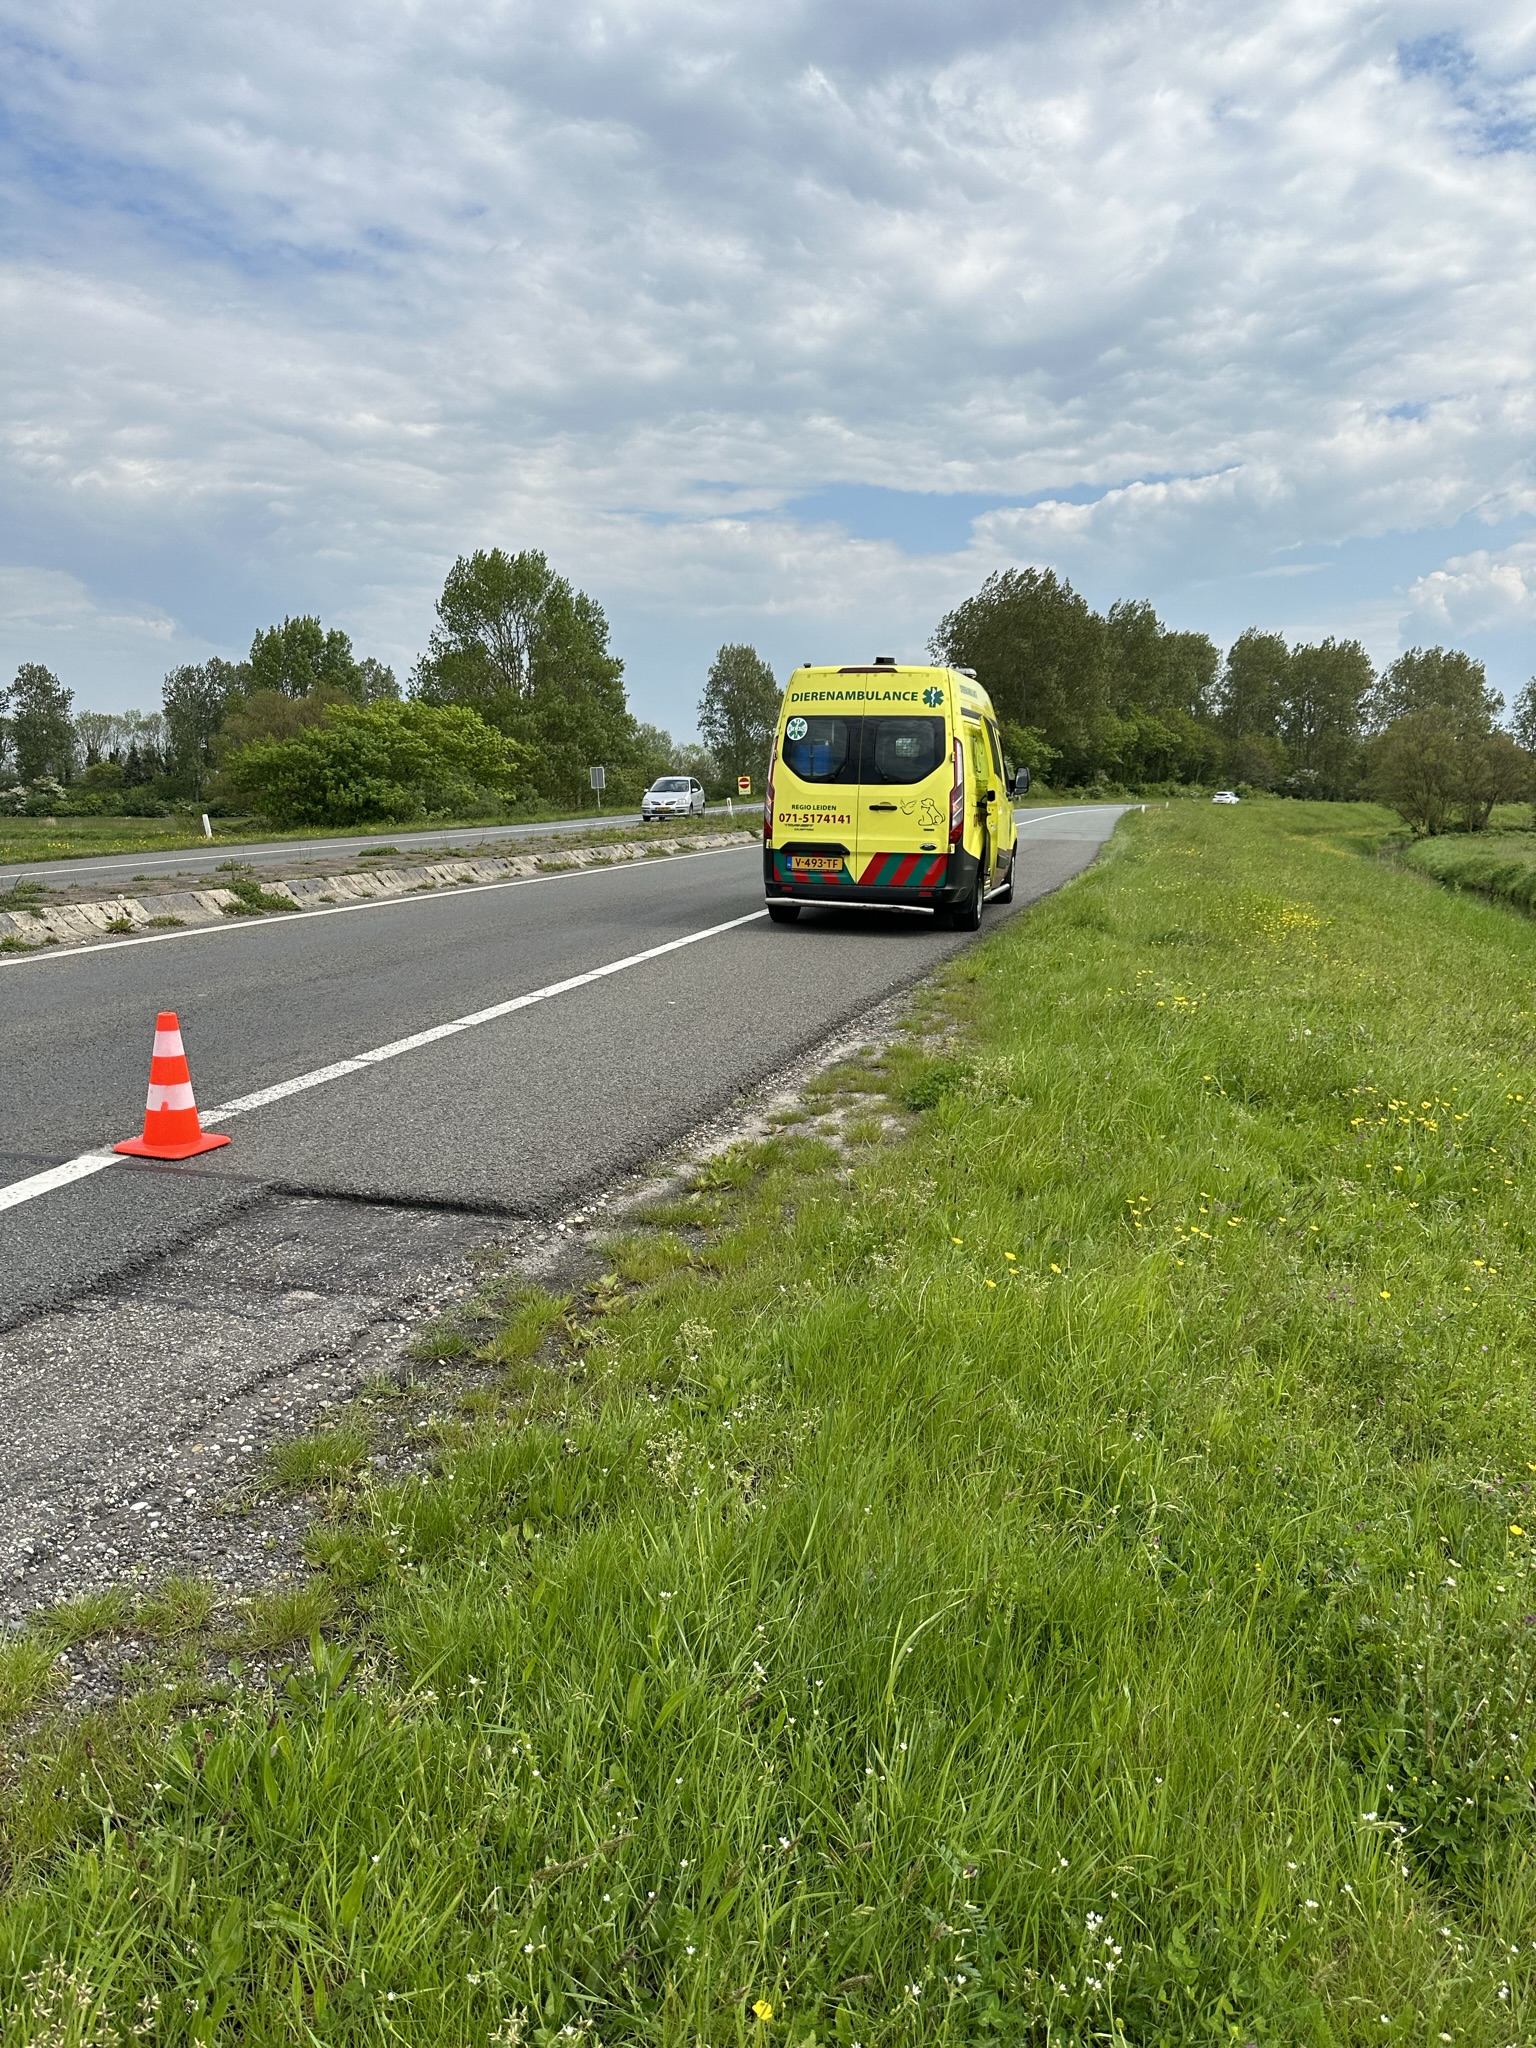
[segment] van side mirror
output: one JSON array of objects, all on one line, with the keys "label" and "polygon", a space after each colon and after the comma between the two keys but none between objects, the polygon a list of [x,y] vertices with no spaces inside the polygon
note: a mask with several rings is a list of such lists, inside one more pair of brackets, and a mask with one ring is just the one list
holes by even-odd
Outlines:
[{"label": "van side mirror", "polygon": [[1015,775],[1013,786],[1013,794],[1018,797],[1027,793],[1031,786],[1031,770],[1025,766],[1018,769]]}]

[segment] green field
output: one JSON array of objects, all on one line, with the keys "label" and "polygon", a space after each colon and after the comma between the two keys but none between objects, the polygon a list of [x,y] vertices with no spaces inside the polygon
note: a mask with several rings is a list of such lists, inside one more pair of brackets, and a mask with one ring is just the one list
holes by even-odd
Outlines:
[{"label": "green field", "polygon": [[[1160,809],[1126,820],[1092,872],[951,963],[901,1043],[819,1084],[808,1119],[724,1160],[610,1251],[604,1273],[569,1300],[524,1293],[440,1354],[477,1345],[481,1384],[436,1422],[418,1478],[382,1480],[365,1463],[379,1407],[283,1457],[283,1476],[316,1492],[315,1581],[230,1624],[256,1647],[324,1619],[327,1639],[276,1692],[222,1693],[196,1676],[217,1625],[185,1587],[137,1629],[162,1661],[136,1704],[71,1728],[47,1718],[48,1655],[123,1613],[84,1609],[0,1653],[0,1704],[13,1720],[0,1915],[3,2042],[744,2043],[1526,2044],[1536,2037],[1536,1499],[1529,1166],[1536,1077],[1536,928],[1496,906],[1433,891],[1375,857],[1391,821],[1365,806]],[[792,979],[800,931],[772,935]]]}]

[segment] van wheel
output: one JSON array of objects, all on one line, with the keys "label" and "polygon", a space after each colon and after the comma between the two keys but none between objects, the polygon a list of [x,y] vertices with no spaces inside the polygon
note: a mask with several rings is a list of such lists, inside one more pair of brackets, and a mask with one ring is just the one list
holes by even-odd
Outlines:
[{"label": "van wheel", "polygon": [[977,866],[973,889],[966,899],[953,907],[951,914],[951,928],[960,931],[975,931],[981,927],[984,904],[988,854],[984,843]]},{"label": "van wheel", "polygon": [[776,924],[792,924],[798,921],[802,906],[796,903],[770,902],[767,907],[770,921]]}]

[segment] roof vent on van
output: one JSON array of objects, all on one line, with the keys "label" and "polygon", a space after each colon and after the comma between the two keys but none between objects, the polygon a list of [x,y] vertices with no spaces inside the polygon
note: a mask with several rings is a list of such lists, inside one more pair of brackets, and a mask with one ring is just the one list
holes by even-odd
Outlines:
[{"label": "roof vent on van", "polygon": [[974,668],[964,667],[959,667],[956,672],[975,681],[977,673]]},{"label": "roof vent on van", "polygon": [[892,656],[876,656],[874,665],[878,667],[896,666],[896,658]]}]

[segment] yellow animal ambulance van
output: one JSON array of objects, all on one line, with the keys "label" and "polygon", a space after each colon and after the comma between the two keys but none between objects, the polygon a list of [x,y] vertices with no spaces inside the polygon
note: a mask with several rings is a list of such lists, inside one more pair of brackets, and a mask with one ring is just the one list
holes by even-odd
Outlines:
[{"label": "yellow animal ambulance van", "polygon": [[1016,838],[1012,799],[1028,788],[1029,770],[1009,771],[991,701],[968,671],[904,665],[881,656],[870,665],[800,668],[788,679],[769,768],[764,809],[764,879],[771,920],[792,923],[806,903],[883,905],[932,910],[939,922],[957,929],[977,929],[985,900],[1012,900]]}]

